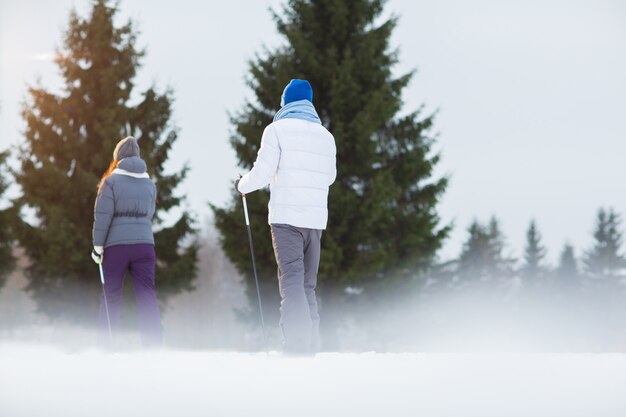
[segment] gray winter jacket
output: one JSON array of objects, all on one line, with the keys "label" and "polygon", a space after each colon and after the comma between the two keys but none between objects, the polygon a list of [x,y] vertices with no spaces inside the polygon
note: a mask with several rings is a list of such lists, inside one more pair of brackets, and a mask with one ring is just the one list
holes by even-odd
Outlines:
[{"label": "gray winter jacket", "polygon": [[152,219],[155,213],[156,195],[156,186],[146,173],[146,164],[140,157],[130,157],[121,160],[116,170],[104,182],[98,192],[94,208],[93,245],[107,247],[115,245],[120,245],[144,243],[155,244],[152,229]]}]

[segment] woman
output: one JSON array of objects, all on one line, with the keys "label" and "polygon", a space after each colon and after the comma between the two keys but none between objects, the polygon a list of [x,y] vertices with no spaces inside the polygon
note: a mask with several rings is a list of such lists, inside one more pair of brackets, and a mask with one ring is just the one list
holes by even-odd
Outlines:
[{"label": "woman", "polygon": [[[110,166],[99,183],[94,212],[92,259],[97,263],[102,263],[105,280],[105,288],[112,328],[119,322],[123,284],[126,273],[130,272],[137,302],[137,312],[142,341],[145,346],[160,345],[162,337],[160,314],[155,287],[155,272],[156,260],[152,227],[152,218],[155,212],[156,194],[156,187],[146,172],[146,164],[140,157],[140,151],[136,138],[128,137],[119,142],[115,148]],[[107,325],[104,298],[101,299],[99,320],[100,328],[106,331]]]}]

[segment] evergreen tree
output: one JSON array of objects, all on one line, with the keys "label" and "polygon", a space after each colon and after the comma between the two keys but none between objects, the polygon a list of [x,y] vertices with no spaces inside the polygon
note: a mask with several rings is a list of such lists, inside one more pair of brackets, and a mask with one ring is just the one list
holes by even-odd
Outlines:
[{"label": "evergreen tree", "polygon": [[626,265],[626,260],[620,252],[622,243],[621,220],[618,214],[612,209],[606,210],[601,208],[598,212],[596,221],[596,225],[593,236],[595,241],[594,246],[586,253],[584,261],[585,269],[586,273],[592,278],[613,278],[620,275],[621,271]]},{"label": "evergreen tree", "polygon": [[[13,269],[15,265],[15,260],[12,253],[13,245],[13,237],[11,231],[12,218],[14,213],[10,208],[0,209],[0,289],[4,284],[7,276]],[[9,151],[0,152],[0,199],[3,197],[9,185],[8,181],[5,179],[6,169],[6,161],[9,155]]]},{"label": "evergreen tree", "polygon": [[578,281],[579,275],[578,266],[573,246],[569,244],[566,244],[561,252],[559,264],[555,272],[556,277],[561,286],[571,286]]},{"label": "evergreen tree", "polygon": [[177,138],[177,130],[169,122],[172,110],[172,91],[159,94],[153,86],[137,95],[138,103],[132,103],[135,76],[144,52],[136,48],[136,33],[131,21],[119,27],[114,24],[118,8],[106,0],[94,0],[88,18],[82,18],[72,11],[63,45],[56,59],[65,83],[63,94],[56,95],[39,86],[28,89],[29,97],[24,105],[23,116],[26,122],[25,141],[20,151],[21,169],[16,172],[16,179],[24,194],[16,202],[16,208],[33,208],[34,221],[19,221],[18,238],[30,260],[28,289],[37,301],[40,309],[50,315],[71,314],[70,307],[82,303],[98,306],[93,297],[85,297],[85,291],[95,295],[100,286],[97,269],[90,258],[93,211],[97,183],[112,159],[112,152],[118,140],[130,134],[138,139],[151,176],[157,183],[157,213],[155,217],[157,265],[157,286],[161,295],[189,288],[196,271],[196,246],[182,244],[193,232],[191,215],[184,210],[173,226],[165,226],[163,215],[171,209],[179,207],[182,199],[174,195],[174,189],[185,177],[187,169],[171,174],[164,173],[164,165]]},{"label": "evergreen tree", "polygon": [[536,226],[536,222],[532,220],[527,231],[526,238],[526,244],[524,252],[524,264],[522,265],[521,272],[523,277],[527,283],[538,284],[538,280],[545,277],[546,269],[543,264],[546,253],[545,249],[541,242],[541,235]]},{"label": "evergreen tree", "polygon": [[480,279],[485,276],[489,268],[493,263],[493,252],[489,242],[489,235],[486,229],[475,219],[468,228],[468,240],[464,243],[461,255],[460,254],[458,265],[458,271],[459,275],[466,279]]},{"label": "evergreen tree", "polygon": [[462,283],[481,281],[493,281],[502,279],[510,276],[512,264],[513,260],[506,258],[503,253],[505,248],[505,241],[497,219],[494,215],[487,226],[481,225],[478,221],[474,220],[468,229],[469,234],[468,239],[464,245],[458,261],[458,269],[457,273]]},{"label": "evergreen tree", "polygon": [[[389,280],[401,270],[408,277],[428,267],[449,231],[449,226],[442,226],[435,208],[448,183],[445,178],[433,179],[433,170],[440,156],[431,154],[433,116],[422,116],[420,110],[401,116],[402,94],[413,73],[394,78],[392,68],[397,62],[397,52],[389,47],[390,37],[397,22],[396,18],[381,20],[384,0],[290,0],[274,17],[278,31],[287,42],[284,46],[257,57],[250,63],[249,85],[257,100],[246,103],[242,111],[231,119],[235,129],[231,141],[242,169],[249,169],[255,159],[264,127],[269,124],[278,108],[283,87],[293,78],[308,79],[313,86],[315,106],[324,124],[336,138],[338,177],[329,194],[329,225],[324,234],[319,277],[325,306],[330,305],[329,297],[340,294],[347,285],[365,286],[373,282],[383,282],[391,288]],[[233,191],[233,200],[228,208],[213,208],[225,252],[241,271],[249,275],[250,263],[243,226],[240,196]],[[259,192],[251,196],[248,201],[261,280],[275,293],[276,269],[267,222],[268,192]]]}]

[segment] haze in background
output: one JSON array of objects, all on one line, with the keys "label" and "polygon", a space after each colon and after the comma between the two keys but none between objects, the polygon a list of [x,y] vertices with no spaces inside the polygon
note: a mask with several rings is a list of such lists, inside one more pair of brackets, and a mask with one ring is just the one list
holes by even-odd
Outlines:
[{"label": "haze in background", "polygon": [[[595,210],[600,206],[613,206],[619,213],[626,213],[626,194],[624,190],[626,142],[626,24],[626,4],[619,1],[548,1],[503,2],[481,0],[469,3],[461,1],[414,2],[407,0],[390,0],[386,10],[401,17],[392,44],[400,48],[399,74],[418,67],[418,74],[405,93],[406,111],[412,111],[425,102],[427,111],[440,110],[435,126],[440,135],[437,148],[444,154],[438,173],[451,175],[452,181],[439,209],[445,221],[454,221],[456,226],[441,255],[445,259],[457,256],[471,218],[485,219],[492,214],[499,216],[514,255],[521,255],[525,228],[532,217],[536,218],[553,262],[567,238],[579,251],[589,246]],[[192,171],[181,190],[201,219],[209,212],[207,203],[224,204],[230,191],[232,177],[240,172],[229,144],[228,112],[236,112],[250,94],[245,85],[246,61],[265,46],[275,47],[279,41],[268,8],[280,5],[280,1],[230,1],[216,7],[212,3],[122,0],[120,16],[135,18],[141,31],[139,44],[148,47],[138,84],[175,88],[174,121],[182,131],[170,161],[174,169],[189,160]],[[19,143],[22,125],[18,107],[27,86],[39,80],[49,89],[61,84],[52,60],[72,5],[84,14],[88,1],[62,0],[53,2],[0,0],[0,149]]]}]

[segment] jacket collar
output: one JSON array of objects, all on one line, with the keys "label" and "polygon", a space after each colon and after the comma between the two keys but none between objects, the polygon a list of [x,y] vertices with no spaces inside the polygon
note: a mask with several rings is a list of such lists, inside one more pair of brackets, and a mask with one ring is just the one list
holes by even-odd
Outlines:
[{"label": "jacket collar", "polygon": [[124,175],[129,176],[135,178],[146,178],[146,179],[150,178],[148,174],[146,172],[140,173],[136,173],[128,171],[125,170],[120,168],[115,168],[117,169],[113,170],[112,174]]}]

